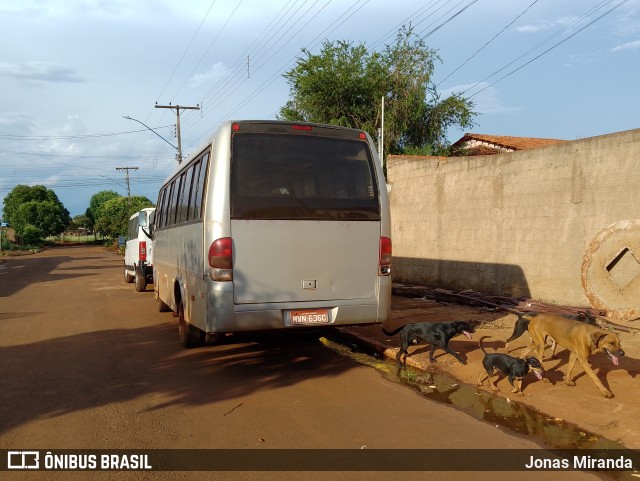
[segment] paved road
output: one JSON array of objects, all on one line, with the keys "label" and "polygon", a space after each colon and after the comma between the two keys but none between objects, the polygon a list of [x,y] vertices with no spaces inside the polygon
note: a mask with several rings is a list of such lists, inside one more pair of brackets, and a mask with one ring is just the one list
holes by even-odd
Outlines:
[{"label": "paved road", "polygon": [[[9,259],[0,265],[0,449],[21,449],[282,448],[478,448],[532,448],[533,444],[452,409],[424,399],[406,387],[384,380],[377,371],[339,356],[323,347],[314,337],[280,335],[229,340],[226,344],[187,351],[180,347],[175,320],[170,313],[157,313],[152,291],[137,294],[131,284],[124,284],[120,258],[97,247],[52,248],[36,255]],[[148,473],[135,472],[63,473],[29,473],[31,479],[282,479],[282,473],[249,472],[219,473],[206,472]],[[437,479],[596,479],[583,473],[470,473],[444,472]],[[295,472],[294,479],[426,479],[428,473],[365,473]],[[2,473],[0,479],[28,479],[20,473]]]}]

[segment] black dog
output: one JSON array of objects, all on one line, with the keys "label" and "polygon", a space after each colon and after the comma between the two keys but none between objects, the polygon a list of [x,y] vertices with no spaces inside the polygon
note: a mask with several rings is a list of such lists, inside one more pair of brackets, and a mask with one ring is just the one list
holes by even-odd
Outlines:
[{"label": "black dog", "polygon": [[453,337],[459,334],[464,334],[467,338],[471,339],[470,333],[475,332],[474,328],[466,321],[455,321],[451,322],[431,323],[415,323],[406,325],[391,332],[386,331],[383,327],[383,332],[389,336],[401,333],[400,349],[396,357],[396,361],[399,366],[401,365],[401,357],[404,353],[404,362],[406,365],[406,359],[409,355],[408,350],[409,343],[416,343],[421,340],[432,345],[429,356],[430,363],[436,362],[433,356],[435,349],[439,347],[452,355],[462,364],[466,364],[466,361],[450,348],[448,346],[449,340]]},{"label": "black dog", "polygon": [[539,360],[534,357],[527,357],[524,359],[515,358],[507,354],[499,353],[487,353],[482,346],[482,341],[489,336],[483,336],[479,341],[480,348],[484,354],[482,363],[486,371],[481,372],[476,385],[481,386],[488,377],[494,391],[499,390],[493,379],[496,369],[500,371],[507,376],[509,381],[513,388],[510,392],[525,396],[521,389],[522,384],[522,380],[531,368],[538,379],[542,380],[543,369]]},{"label": "black dog", "polygon": [[[505,342],[505,348],[509,353],[509,343],[518,338],[525,332],[527,332],[530,320],[523,317],[519,316],[514,326],[514,330],[512,334]],[[589,312],[579,312],[574,315],[563,315],[563,317],[574,320],[577,320],[597,327],[598,325],[595,317]],[[555,358],[556,342],[552,338],[552,358]],[[530,313],[529,316],[535,316],[540,313]]]}]

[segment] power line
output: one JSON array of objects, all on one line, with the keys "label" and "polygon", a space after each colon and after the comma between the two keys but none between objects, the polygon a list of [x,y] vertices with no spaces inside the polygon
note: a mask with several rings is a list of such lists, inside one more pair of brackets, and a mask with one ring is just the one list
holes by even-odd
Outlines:
[{"label": "power line", "polygon": [[515,73],[523,68],[572,38],[581,32],[601,19],[608,15],[628,1],[629,0],[623,0],[611,8],[567,37],[563,39],[538,55],[500,78],[489,84],[480,90],[471,95],[470,98],[480,93],[499,82]]},{"label": "power line", "polygon": [[[562,34],[564,32],[574,27],[581,22],[587,19],[590,15],[599,10],[606,5],[611,3],[615,0],[606,0],[593,7],[579,17],[568,24],[519,56],[491,74],[464,90],[460,95],[463,95],[509,67]],[[583,27],[562,41],[548,49],[530,61],[498,80],[499,81],[509,76],[516,71],[540,57],[583,30],[587,27]],[[485,86],[481,91],[475,92],[472,96],[476,95],[490,86],[496,84],[494,82],[489,85]],[[613,9],[629,1],[624,0]],[[590,22],[588,26],[596,22]]]},{"label": "power line", "polygon": [[[283,67],[279,69],[266,81],[262,84],[242,102],[224,116],[223,118],[228,116],[243,106],[274,82],[290,64],[296,60],[297,54],[287,62]],[[306,23],[295,33],[287,40],[289,41],[297,35],[310,24],[309,23],[316,18],[319,13],[332,1],[328,0],[326,4]],[[280,47],[274,54],[256,68],[259,69],[267,63],[279,51],[284,47]],[[197,137],[196,141],[204,137],[214,129],[208,128],[204,133]],[[314,38],[313,42],[322,36],[333,24],[331,24],[320,34]],[[218,103],[220,103],[227,99],[233,92],[229,92],[225,97],[221,99]],[[342,23],[345,21],[358,11],[356,10],[349,15]],[[237,85],[236,88],[237,89],[244,81]],[[365,4],[369,2],[371,0],[366,0]],[[219,122],[214,128],[219,125]]]},{"label": "power line", "polygon": [[182,155],[181,141],[180,120],[180,110],[200,110],[200,106],[194,106],[166,105],[158,105],[156,102],[155,108],[175,110],[176,115],[177,119],[176,127],[177,145],[177,158],[178,164],[181,164],[183,156]]},{"label": "power line", "polygon": [[0,154],[6,154],[24,156],[50,157],[55,158],[64,158],[84,160],[93,159],[102,161],[103,160],[131,159],[146,158],[150,159],[154,158],[158,158],[157,155],[144,155],[140,156],[122,155],[118,156],[114,155],[103,156],[93,155],[80,155],[58,154],[39,152],[11,151],[1,150]]},{"label": "power line", "polygon": [[[413,27],[421,23],[432,15],[434,12],[428,15],[424,18],[418,22],[414,24],[413,20],[421,17],[425,15],[428,10],[435,6],[443,0],[438,0],[438,1],[427,4],[417,10],[412,14],[399,23],[385,34],[372,43],[372,49],[374,50],[377,48],[386,40],[397,33],[400,28],[408,23]],[[440,8],[443,7],[439,7],[436,11]]]},{"label": "power line", "polygon": [[[283,71],[297,59],[297,55],[294,55],[283,67],[279,69],[268,79],[264,82],[238,105],[226,114],[223,118],[228,116],[246,104],[280,77]],[[331,33],[359,11],[363,7],[371,0],[364,0],[363,4],[359,6],[356,10],[346,15],[353,7],[352,5],[338,17],[343,20],[336,25],[335,21],[328,26],[310,42],[306,48],[314,48],[309,46],[314,44],[320,38],[324,36],[328,30],[334,27],[329,33]],[[288,42],[308,26],[331,1],[329,0],[320,10],[297,31],[289,37]],[[256,67],[257,71],[270,61],[284,46],[283,45],[267,59]],[[217,105],[228,99],[233,92],[228,90],[221,92],[221,95],[226,94],[223,98],[219,99]],[[212,129],[208,128],[204,133],[197,137],[196,141],[206,136]],[[244,82],[244,80],[235,86],[234,91],[238,89]],[[298,23],[309,11],[308,9],[303,16],[295,22]]]},{"label": "power line", "polygon": [[170,76],[159,95],[156,97],[158,98],[162,97],[167,87],[173,78],[177,70],[185,56],[187,52],[190,48],[205,21],[212,9],[216,1],[217,0],[213,0],[210,5],[207,11],[199,25],[192,37],[189,43],[183,52]]},{"label": "power line", "polygon": [[[242,67],[242,73],[239,67],[236,72],[232,72],[225,77],[226,81],[222,86],[231,84],[231,85],[221,90],[219,89],[215,92],[215,86],[209,91],[218,95],[218,99],[214,104],[212,108],[211,106],[206,97],[203,101],[205,105],[203,107],[204,111],[201,118],[214,110],[212,109],[218,105],[229,97],[232,91],[236,90],[243,84],[246,79],[238,83],[232,83],[234,78],[244,74],[244,64]],[[257,40],[252,43],[254,44],[258,43],[254,50],[258,49],[258,52],[262,51],[268,43],[270,43],[275,35],[282,29],[282,25],[270,38],[269,35],[275,27],[275,26],[267,31],[262,41]],[[314,20],[317,16],[332,0],[328,0],[326,4],[317,12],[313,16],[305,25],[305,27],[313,20]],[[294,25],[299,23],[310,11],[311,7],[294,22]],[[188,118],[185,124],[190,125],[198,121],[198,119],[190,120],[194,118],[193,116]],[[283,39],[284,35],[282,35],[275,41],[274,46],[268,49],[269,51]],[[288,39],[284,42],[286,43],[290,42],[292,38],[296,36],[300,31],[299,29],[294,35],[290,35]],[[267,62],[263,62],[253,69],[254,72],[260,69]],[[265,57],[266,53],[256,59],[252,58],[252,63],[253,63]],[[189,145],[193,145],[199,139],[203,137],[206,133],[201,134],[198,138]],[[244,62],[244,56],[241,56],[239,60],[236,63]],[[280,51],[284,46],[283,44],[277,51],[276,53]],[[285,24],[293,17],[291,16],[289,20],[285,20]],[[273,54],[268,58],[270,59],[276,54]],[[369,2],[369,0],[365,0],[365,4]],[[265,88],[259,88],[260,92]],[[290,7],[287,13],[292,9]],[[279,22],[276,22],[276,27]],[[342,23],[347,20],[344,19]],[[292,31],[290,27],[289,32]],[[208,128],[207,132],[211,130]],[[308,1],[305,0],[304,4]],[[286,8],[288,4],[283,8]],[[331,25],[335,25],[335,21],[334,23]],[[326,31],[330,27],[327,27]],[[278,72],[279,75],[282,72]],[[269,82],[270,85],[273,82]],[[358,0],[359,2],[363,0]]]},{"label": "power line", "polygon": [[129,206],[131,201],[130,199],[131,195],[130,184],[130,180],[129,171],[132,170],[138,170],[138,167],[117,167],[116,170],[119,171],[125,171],[126,173],[127,193],[128,191]]},{"label": "power line", "polygon": [[[209,7],[200,24],[193,35],[189,43],[182,54],[169,78],[162,89],[160,93],[156,98],[159,98],[164,92],[169,84],[187,52],[189,50],[206,19],[211,11],[216,0],[213,0]],[[131,152],[136,144],[140,136],[138,135],[129,148],[129,152]],[[154,109],[152,108],[147,115],[145,121],[148,121]],[[161,117],[161,121],[164,117],[164,113]]]},{"label": "power line", "polygon": [[172,103],[175,98],[182,90],[188,81],[192,76],[200,65],[215,43],[218,39],[228,24],[231,19],[242,4],[243,0],[240,0],[233,11],[224,24],[208,48],[198,62],[190,74],[188,75],[183,83],[172,97]]},{"label": "power line", "polygon": [[449,78],[459,70],[482,51],[512,25],[536,4],[540,0],[535,0],[510,22],[496,34],[474,53],[469,57],[436,85],[437,87]]},{"label": "power line", "polygon": [[[269,23],[245,51],[239,57],[229,70],[229,72],[220,80],[216,81],[209,91],[204,95],[200,105],[203,106],[203,104],[216,90],[219,86],[221,82],[228,78],[231,73],[235,72],[238,65],[243,62],[247,55],[252,55],[273,29],[279,23],[280,19],[285,18],[289,11],[292,9],[291,2],[297,3],[298,0],[290,0],[272,19]],[[283,12],[288,8],[287,12],[283,16]],[[260,40],[263,36],[265,37],[261,40]],[[227,81],[223,86],[227,84]]]},{"label": "power line", "polygon": [[[217,95],[219,100],[213,104],[213,107],[209,106],[205,109],[203,107],[203,115],[210,111],[229,97],[230,93],[238,89],[246,80],[244,77],[242,69],[240,67],[230,74],[218,89],[212,88],[205,96],[203,101],[210,105],[208,101]],[[273,47],[269,47],[266,52],[254,58],[252,62],[254,65],[258,62],[283,39],[285,35],[311,11],[314,7],[316,3],[312,3],[310,7],[292,24],[288,30],[275,41]],[[295,13],[288,17],[272,36],[266,40],[267,43],[271,42],[274,36],[278,34],[294,17],[294,15],[310,0],[305,0]],[[289,43],[296,34],[288,38],[276,52],[277,53]],[[254,74],[266,63],[264,62],[253,68]],[[236,83],[232,82],[239,77],[243,78],[242,82]],[[266,44],[258,49],[256,54],[260,52],[265,48]],[[332,0],[328,0],[325,6]]]},{"label": "power line", "polygon": [[[433,29],[428,32],[429,33],[424,33],[432,24],[417,35],[421,38],[424,39],[430,36],[437,31],[461,14],[477,2],[479,0],[472,0],[466,5],[446,20]],[[438,19],[439,20],[456,8],[458,6],[464,2],[461,1],[449,10]]]},{"label": "power line", "polygon": [[[137,133],[145,131],[143,128],[139,130],[128,131],[109,133],[87,134],[83,134],[63,136],[24,136],[9,134],[0,134],[0,139],[7,140],[43,141],[52,140],[62,140],[85,139],[90,139],[104,137],[109,137]],[[166,125],[164,126],[154,127],[157,129],[169,127],[172,125]]]}]

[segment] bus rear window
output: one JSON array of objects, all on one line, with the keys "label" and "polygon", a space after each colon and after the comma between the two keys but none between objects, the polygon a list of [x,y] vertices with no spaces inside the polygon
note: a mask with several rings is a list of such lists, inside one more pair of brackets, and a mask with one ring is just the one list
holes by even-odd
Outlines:
[{"label": "bus rear window", "polygon": [[231,170],[231,216],[235,219],[279,219],[380,220],[380,209],[372,159],[367,142],[348,139],[284,134],[238,133],[233,134]]}]

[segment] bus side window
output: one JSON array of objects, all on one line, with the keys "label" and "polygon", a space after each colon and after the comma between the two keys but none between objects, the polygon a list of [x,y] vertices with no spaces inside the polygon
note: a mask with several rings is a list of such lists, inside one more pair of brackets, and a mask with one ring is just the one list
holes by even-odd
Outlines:
[{"label": "bus side window", "polygon": [[157,215],[155,216],[156,224],[155,228],[159,228],[163,226],[162,221],[163,221],[165,204],[166,194],[166,187],[160,191],[158,199],[157,208]]},{"label": "bus side window", "polygon": [[187,220],[193,220],[197,218],[195,214],[195,200],[198,195],[199,181],[200,172],[201,166],[201,162],[199,159],[192,167],[193,171],[192,180],[191,195],[190,200],[188,205],[188,209]]},{"label": "bus side window", "polygon": [[194,209],[194,219],[198,219],[202,218],[202,207],[204,196],[204,192],[203,192],[207,174],[207,168],[209,157],[208,153],[204,155],[201,163],[199,179],[198,179],[196,195],[192,202]]},{"label": "bus side window", "polygon": [[177,224],[180,222],[181,202],[183,192],[184,188],[184,183],[185,175],[186,174],[182,173],[178,180],[178,184],[177,195],[175,201],[175,219],[174,223]]},{"label": "bus side window", "polygon": [[187,220],[187,216],[189,204],[189,200],[191,193],[191,184],[193,173],[193,165],[186,171],[188,172],[182,174],[182,192],[180,197],[178,218],[177,222],[181,223]]},{"label": "bus side window", "polygon": [[174,180],[171,184],[170,188],[170,192],[168,200],[168,206],[167,210],[168,216],[166,220],[166,225],[169,226],[173,225],[175,222],[175,216],[177,197],[177,193],[178,189],[176,186],[176,181]]}]

